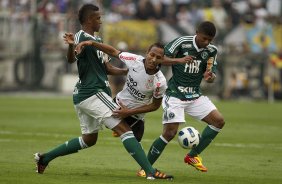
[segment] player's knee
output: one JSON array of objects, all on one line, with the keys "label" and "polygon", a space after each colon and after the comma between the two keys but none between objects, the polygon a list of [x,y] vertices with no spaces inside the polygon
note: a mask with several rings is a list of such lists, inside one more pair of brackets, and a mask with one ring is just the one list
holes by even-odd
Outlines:
[{"label": "player's knee", "polygon": [[144,132],[144,128],[143,130],[141,129],[133,131],[134,134],[138,142],[141,142]]},{"label": "player's knee", "polygon": [[140,134],[138,131],[135,135],[136,138],[138,142],[141,142],[143,135],[144,134]]},{"label": "player's knee", "polygon": [[96,135],[92,135],[90,134],[88,135],[83,135],[83,140],[85,144],[89,147],[94,146],[96,144],[97,140],[97,136]]},{"label": "player's knee", "polygon": [[221,115],[221,117],[217,118],[215,126],[218,128],[220,128],[220,129],[224,127],[225,123],[224,119]]},{"label": "player's knee", "polygon": [[177,133],[177,128],[176,130],[174,129],[169,129],[171,130],[166,130],[163,132],[163,136],[167,141],[171,141],[175,136]]},{"label": "player's knee", "polygon": [[94,146],[96,143],[96,141],[89,141],[86,143],[88,147]]},{"label": "player's knee", "polygon": [[144,132],[144,122],[143,120],[139,120],[133,127],[132,125],[132,130],[134,134],[134,135],[139,143],[140,142],[141,142]]}]

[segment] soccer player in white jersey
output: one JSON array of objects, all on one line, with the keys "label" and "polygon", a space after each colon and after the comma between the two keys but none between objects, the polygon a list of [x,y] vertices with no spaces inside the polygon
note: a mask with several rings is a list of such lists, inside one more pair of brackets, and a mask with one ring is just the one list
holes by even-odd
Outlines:
[{"label": "soccer player in white jersey", "polygon": [[[107,70],[104,62],[103,53],[93,46],[86,46],[81,53],[77,54],[76,58],[79,76],[79,80],[76,85],[73,94],[73,101],[80,123],[82,135],[66,142],[43,154],[37,153],[35,155],[35,159],[38,173],[43,174],[47,165],[57,157],[72,154],[92,146],[96,144],[98,137],[98,133],[102,128],[103,125],[117,132],[120,137],[124,147],[140,166],[146,168],[146,173],[147,179],[172,179],[173,177],[165,174],[153,168],[147,159],[143,149],[136,139],[130,127],[121,119],[112,116],[114,111],[117,107],[112,98],[107,75]],[[93,34],[99,31],[101,23],[101,14],[98,7],[92,4],[84,4],[79,11],[79,19],[82,29],[75,34],[75,44],[85,41],[94,42],[102,42],[101,38]],[[155,62],[151,62],[149,66],[153,67]],[[69,58],[73,56],[73,53],[68,53]],[[163,49],[162,51],[162,58],[163,56]],[[71,48],[68,49],[72,52]],[[153,58],[158,59],[158,57]]]},{"label": "soccer player in white jersey", "polygon": [[[123,90],[119,92],[116,96],[116,101],[122,108],[114,111],[114,115],[124,118],[126,122],[130,125],[137,140],[140,142],[143,136],[144,132],[144,119],[145,113],[157,110],[160,107],[164,93],[167,87],[166,79],[163,74],[160,70],[160,62],[162,62],[163,56],[163,45],[156,43],[149,47],[145,58],[142,56],[126,52],[121,52],[118,56],[119,59],[127,65],[128,71],[127,78]],[[155,60],[156,64],[152,64]],[[152,69],[150,69],[150,65],[152,65]]]},{"label": "soccer player in white jersey", "polygon": [[[224,118],[207,96],[202,95],[200,88],[200,85],[203,79],[209,83],[213,82],[216,77],[215,73],[217,64],[217,48],[213,45],[211,43],[216,34],[216,29],[213,23],[208,21],[205,21],[200,24],[194,36],[184,36],[177,38],[169,43],[165,47],[165,63],[172,64],[172,70],[173,74],[171,78],[168,82],[168,87],[162,103],[163,109],[163,132],[161,136],[154,141],[148,153],[148,159],[152,165],[154,164],[170,141],[174,138],[178,131],[179,125],[185,122],[185,113],[196,119],[208,124],[201,134],[200,143],[189,152],[184,158],[184,162],[203,172],[207,172],[207,168],[202,164],[202,160],[199,155],[212,141],[217,135],[223,127],[225,123]],[[180,58],[186,57],[190,57],[186,63],[180,62],[177,60]]]},{"label": "soccer player in white jersey", "polygon": [[149,47],[145,58],[142,56],[127,52],[122,52],[111,46],[96,42],[86,41],[79,44],[76,48],[77,52],[80,52],[81,48],[87,45],[91,45],[111,56],[118,58],[123,62],[124,62],[128,69],[127,79],[122,91],[119,92],[116,96],[116,100],[117,104],[119,104],[121,108],[113,111],[113,115],[124,119],[126,123],[130,125],[137,140],[140,142],[144,133],[144,119],[145,113],[157,110],[160,106],[162,102],[163,95],[167,87],[166,80],[163,74],[160,70],[160,66],[163,60],[164,52],[163,45],[159,43],[154,43]]}]

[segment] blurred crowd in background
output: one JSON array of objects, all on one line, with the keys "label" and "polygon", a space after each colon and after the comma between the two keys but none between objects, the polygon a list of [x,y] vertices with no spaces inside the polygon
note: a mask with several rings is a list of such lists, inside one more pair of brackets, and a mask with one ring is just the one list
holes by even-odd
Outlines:
[{"label": "blurred crowd in background", "polygon": [[[219,49],[218,61],[219,65],[217,82],[212,85],[202,86],[205,91],[224,99],[241,98],[282,99],[282,0],[276,0],[0,0],[0,91],[25,89],[30,90],[45,89],[57,91],[60,80],[59,76],[67,74],[75,74],[75,68],[65,62],[66,49],[61,36],[66,32],[77,32],[80,28],[77,18],[77,12],[80,6],[85,3],[92,3],[98,5],[103,13],[103,25],[99,34],[105,42],[121,49],[137,52],[145,54],[147,46],[154,42],[159,41],[166,43],[181,35],[194,35],[197,25],[204,20],[209,20],[215,23],[218,31],[214,43]],[[113,87],[123,82],[122,78],[111,78]],[[164,73],[169,77],[169,69],[164,67]],[[116,65],[122,66],[119,62],[115,61]],[[119,89],[113,88],[114,92]]]}]

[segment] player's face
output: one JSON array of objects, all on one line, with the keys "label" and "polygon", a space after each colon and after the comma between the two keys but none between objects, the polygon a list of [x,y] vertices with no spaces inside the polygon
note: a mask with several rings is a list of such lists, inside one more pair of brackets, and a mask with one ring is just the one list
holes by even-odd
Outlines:
[{"label": "player's face", "polygon": [[208,46],[210,44],[214,37],[209,36],[205,34],[198,32],[197,31],[196,39],[196,43],[199,48],[204,48]]},{"label": "player's face", "polygon": [[152,47],[151,50],[149,50],[146,56],[145,65],[146,70],[148,71],[151,70],[149,71],[154,71],[154,72],[158,71],[158,65],[162,63],[164,56],[164,49],[156,47]]},{"label": "player's face", "polygon": [[99,11],[96,11],[92,13],[89,17],[89,23],[94,32],[99,32],[102,22],[101,19],[101,15]]}]

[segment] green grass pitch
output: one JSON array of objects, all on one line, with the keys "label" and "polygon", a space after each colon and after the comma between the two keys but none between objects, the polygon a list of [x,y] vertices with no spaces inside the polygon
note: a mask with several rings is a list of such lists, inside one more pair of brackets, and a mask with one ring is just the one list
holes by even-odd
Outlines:
[{"label": "green grass pitch", "polygon": [[[96,146],[65,157],[60,157],[52,161],[42,176],[35,173],[35,164],[33,160],[33,153],[47,151],[55,146],[80,135],[79,123],[74,110],[71,97],[31,97],[5,96],[1,95],[0,100],[0,184],[36,184],[40,183],[47,184],[81,184],[98,183],[125,184],[132,183],[136,184],[143,183],[166,183],[171,181],[148,181],[135,175],[136,171],[139,167],[122,146],[119,138],[112,137],[111,131],[105,128],[100,134]],[[202,173],[184,164],[183,158],[187,151],[179,146],[176,138],[169,144],[163,154],[154,166],[159,169],[176,176],[172,183],[179,183],[197,184],[201,183],[214,184],[264,184],[268,183],[277,184],[282,183],[282,102],[270,104],[266,102],[218,101],[216,105],[225,117],[226,124],[223,130],[207,149],[201,154],[204,163],[209,169],[207,173]],[[156,112],[147,114],[146,121],[145,135],[142,143],[146,152],[150,145],[155,138],[159,136],[162,130],[161,119],[161,108]],[[201,132],[205,124],[193,120],[187,116],[187,123],[180,127],[191,125],[195,127]]]}]

